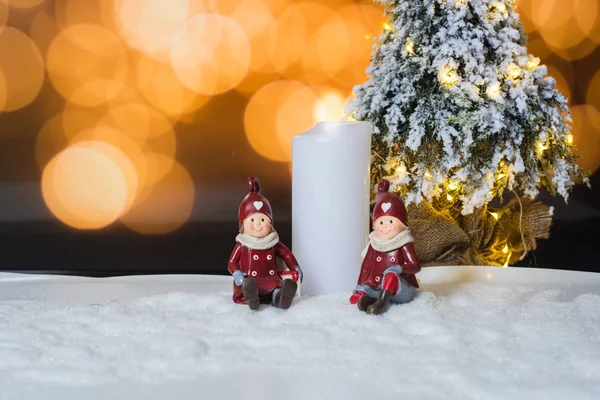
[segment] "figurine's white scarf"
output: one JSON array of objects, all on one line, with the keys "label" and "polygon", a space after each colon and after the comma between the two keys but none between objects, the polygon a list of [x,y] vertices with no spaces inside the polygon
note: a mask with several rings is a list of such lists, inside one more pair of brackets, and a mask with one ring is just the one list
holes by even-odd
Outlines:
[{"label": "figurine's white scarf", "polygon": [[408,229],[406,229],[391,239],[383,239],[377,238],[374,231],[369,234],[369,242],[365,248],[361,253],[363,259],[366,255],[369,245],[371,245],[374,250],[385,253],[399,248],[409,243],[414,242],[414,239]]},{"label": "figurine's white scarf", "polygon": [[279,237],[277,232],[273,231],[265,237],[259,238],[243,233],[237,234],[236,241],[249,248],[255,250],[264,250],[269,249],[275,246],[279,241]]}]

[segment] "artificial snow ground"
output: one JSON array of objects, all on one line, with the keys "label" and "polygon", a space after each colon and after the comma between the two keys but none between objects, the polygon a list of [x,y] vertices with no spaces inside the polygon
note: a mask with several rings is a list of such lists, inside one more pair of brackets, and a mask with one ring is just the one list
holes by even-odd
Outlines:
[{"label": "artificial snow ground", "polygon": [[348,293],[297,298],[288,312],[265,306],[257,313],[231,302],[231,279],[227,277],[185,276],[151,276],[98,279],[0,274],[0,399],[65,399],[69,397],[91,399],[339,399],[600,399],[600,274],[513,268],[505,269],[474,267],[440,267],[424,269],[420,276],[424,288],[411,304],[392,307],[386,315],[377,317],[364,314],[348,304]]}]

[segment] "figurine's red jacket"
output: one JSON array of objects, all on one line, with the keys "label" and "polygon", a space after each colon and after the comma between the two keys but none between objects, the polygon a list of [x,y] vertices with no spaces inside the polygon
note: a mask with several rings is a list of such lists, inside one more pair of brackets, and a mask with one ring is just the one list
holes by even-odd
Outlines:
[{"label": "figurine's red jacket", "polygon": [[[290,250],[280,242],[270,249],[262,250],[251,249],[238,242],[234,248],[228,263],[228,269],[231,274],[239,269],[245,276],[254,278],[257,283],[260,296],[267,296],[275,289],[281,287],[282,281],[279,275],[276,259],[279,258],[284,261],[288,269],[295,270],[298,263]],[[245,303],[246,301],[243,295],[242,288],[234,284],[233,300],[237,303]]]},{"label": "figurine's red jacket", "polygon": [[370,244],[363,260],[358,281],[358,285],[365,285],[375,289],[382,284],[383,276],[384,271],[388,268],[397,265],[402,266],[402,273],[400,276],[409,284],[414,287],[418,288],[419,284],[415,276],[421,269],[414,247],[413,243],[409,243],[397,249],[385,253],[374,250]]}]

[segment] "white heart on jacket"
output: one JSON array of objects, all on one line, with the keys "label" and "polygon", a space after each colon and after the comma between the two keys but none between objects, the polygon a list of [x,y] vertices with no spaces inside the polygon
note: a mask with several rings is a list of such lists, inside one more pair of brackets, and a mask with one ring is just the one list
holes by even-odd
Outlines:
[{"label": "white heart on jacket", "polygon": [[263,207],[264,203],[261,201],[255,201],[253,204],[256,209],[259,210]]},{"label": "white heart on jacket", "polygon": [[382,210],[385,212],[387,212],[392,206],[393,205],[389,202],[386,202],[381,205]]}]

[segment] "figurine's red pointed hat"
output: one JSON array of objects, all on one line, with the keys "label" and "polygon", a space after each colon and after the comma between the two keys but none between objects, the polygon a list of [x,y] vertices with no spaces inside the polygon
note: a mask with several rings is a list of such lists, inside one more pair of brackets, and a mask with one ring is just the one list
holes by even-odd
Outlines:
[{"label": "figurine's red pointed hat", "polygon": [[260,195],[260,184],[258,179],[254,177],[248,177],[248,193],[242,201],[238,211],[238,221],[240,226],[247,217],[255,213],[261,213],[267,215],[271,221],[273,221],[272,210],[270,203],[266,198]]},{"label": "figurine's red pointed hat", "polygon": [[389,216],[398,218],[404,225],[407,225],[408,219],[406,207],[402,199],[397,195],[395,193],[389,192],[389,188],[390,184],[388,180],[382,179],[378,185],[378,191],[372,217],[374,222],[379,218],[383,216]]}]

